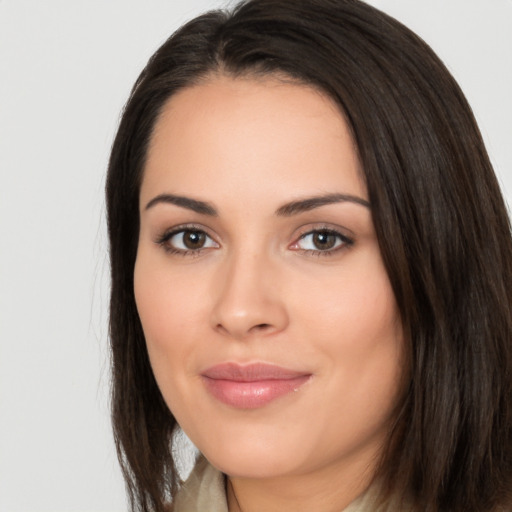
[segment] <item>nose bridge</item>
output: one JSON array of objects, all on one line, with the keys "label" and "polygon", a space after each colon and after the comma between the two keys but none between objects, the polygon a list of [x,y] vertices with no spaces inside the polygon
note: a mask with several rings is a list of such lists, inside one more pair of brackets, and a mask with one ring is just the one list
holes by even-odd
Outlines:
[{"label": "nose bridge", "polygon": [[212,311],[212,327],[239,340],[257,332],[267,334],[277,332],[285,328],[288,322],[288,318],[285,301],[280,292],[277,265],[265,250],[243,246],[232,251],[223,262],[223,268],[219,275],[218,285]]}]

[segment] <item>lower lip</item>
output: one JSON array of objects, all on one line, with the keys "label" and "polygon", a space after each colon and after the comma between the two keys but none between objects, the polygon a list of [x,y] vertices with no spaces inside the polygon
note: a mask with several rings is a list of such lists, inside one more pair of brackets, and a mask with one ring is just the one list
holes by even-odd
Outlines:
[{"label": "lower lip", "polygon": [[310,374],[288,379],[277,379],[261,380],[248,382],[218,379],[203,377],[203,380],[207,389],[215,398],[224,403],[233,407],[243,409],[255,409],[266,405],[276,399],[294,392],[298,390],[305,382],[309,380]]}]

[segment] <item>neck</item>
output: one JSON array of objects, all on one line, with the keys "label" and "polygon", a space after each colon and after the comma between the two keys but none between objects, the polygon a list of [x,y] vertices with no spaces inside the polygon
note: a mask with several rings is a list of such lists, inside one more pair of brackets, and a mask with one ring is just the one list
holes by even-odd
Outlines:
[{"label": "neck", "polygon": [[227,492],[229,512],[255,512],[263,510],[267,512],[280,512],[284,510],[293,510],[297,512],[308,512],[312,510],[320,512],[341,512],[368,488],[371,482],[371,476],[374,472],[374,467],[367,467],[361,467],[357,472],[353,466],[350,472],[342,471],[338,468],[326,468],[313,474],[296,475],[284,477],[257,479],[238,477],[228,477]]}]

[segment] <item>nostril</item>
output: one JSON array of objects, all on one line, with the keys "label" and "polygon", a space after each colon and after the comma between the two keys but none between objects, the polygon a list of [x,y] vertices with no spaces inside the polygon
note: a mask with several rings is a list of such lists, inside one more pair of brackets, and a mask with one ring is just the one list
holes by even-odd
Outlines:
[{"label": "nostril", "polygon": [[255,330],[265,330],[271,327],[270,324],[264,323],[256,325],[254,327]]}]

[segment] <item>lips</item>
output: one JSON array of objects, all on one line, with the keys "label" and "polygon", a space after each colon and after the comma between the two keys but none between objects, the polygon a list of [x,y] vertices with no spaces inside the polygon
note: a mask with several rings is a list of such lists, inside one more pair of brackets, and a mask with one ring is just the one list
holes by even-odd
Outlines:
[{"label": "lips", "polygon": [[259,363],[247,365],[241,365],[234,363],[224,363],[207,369],[201,375],[204,384],[212,396],[218,400],[233,407],[243,409],[253,409],[262,407],[283,396],[296,391],[312,377],[310,373],[297,371],[269,364]]}]

